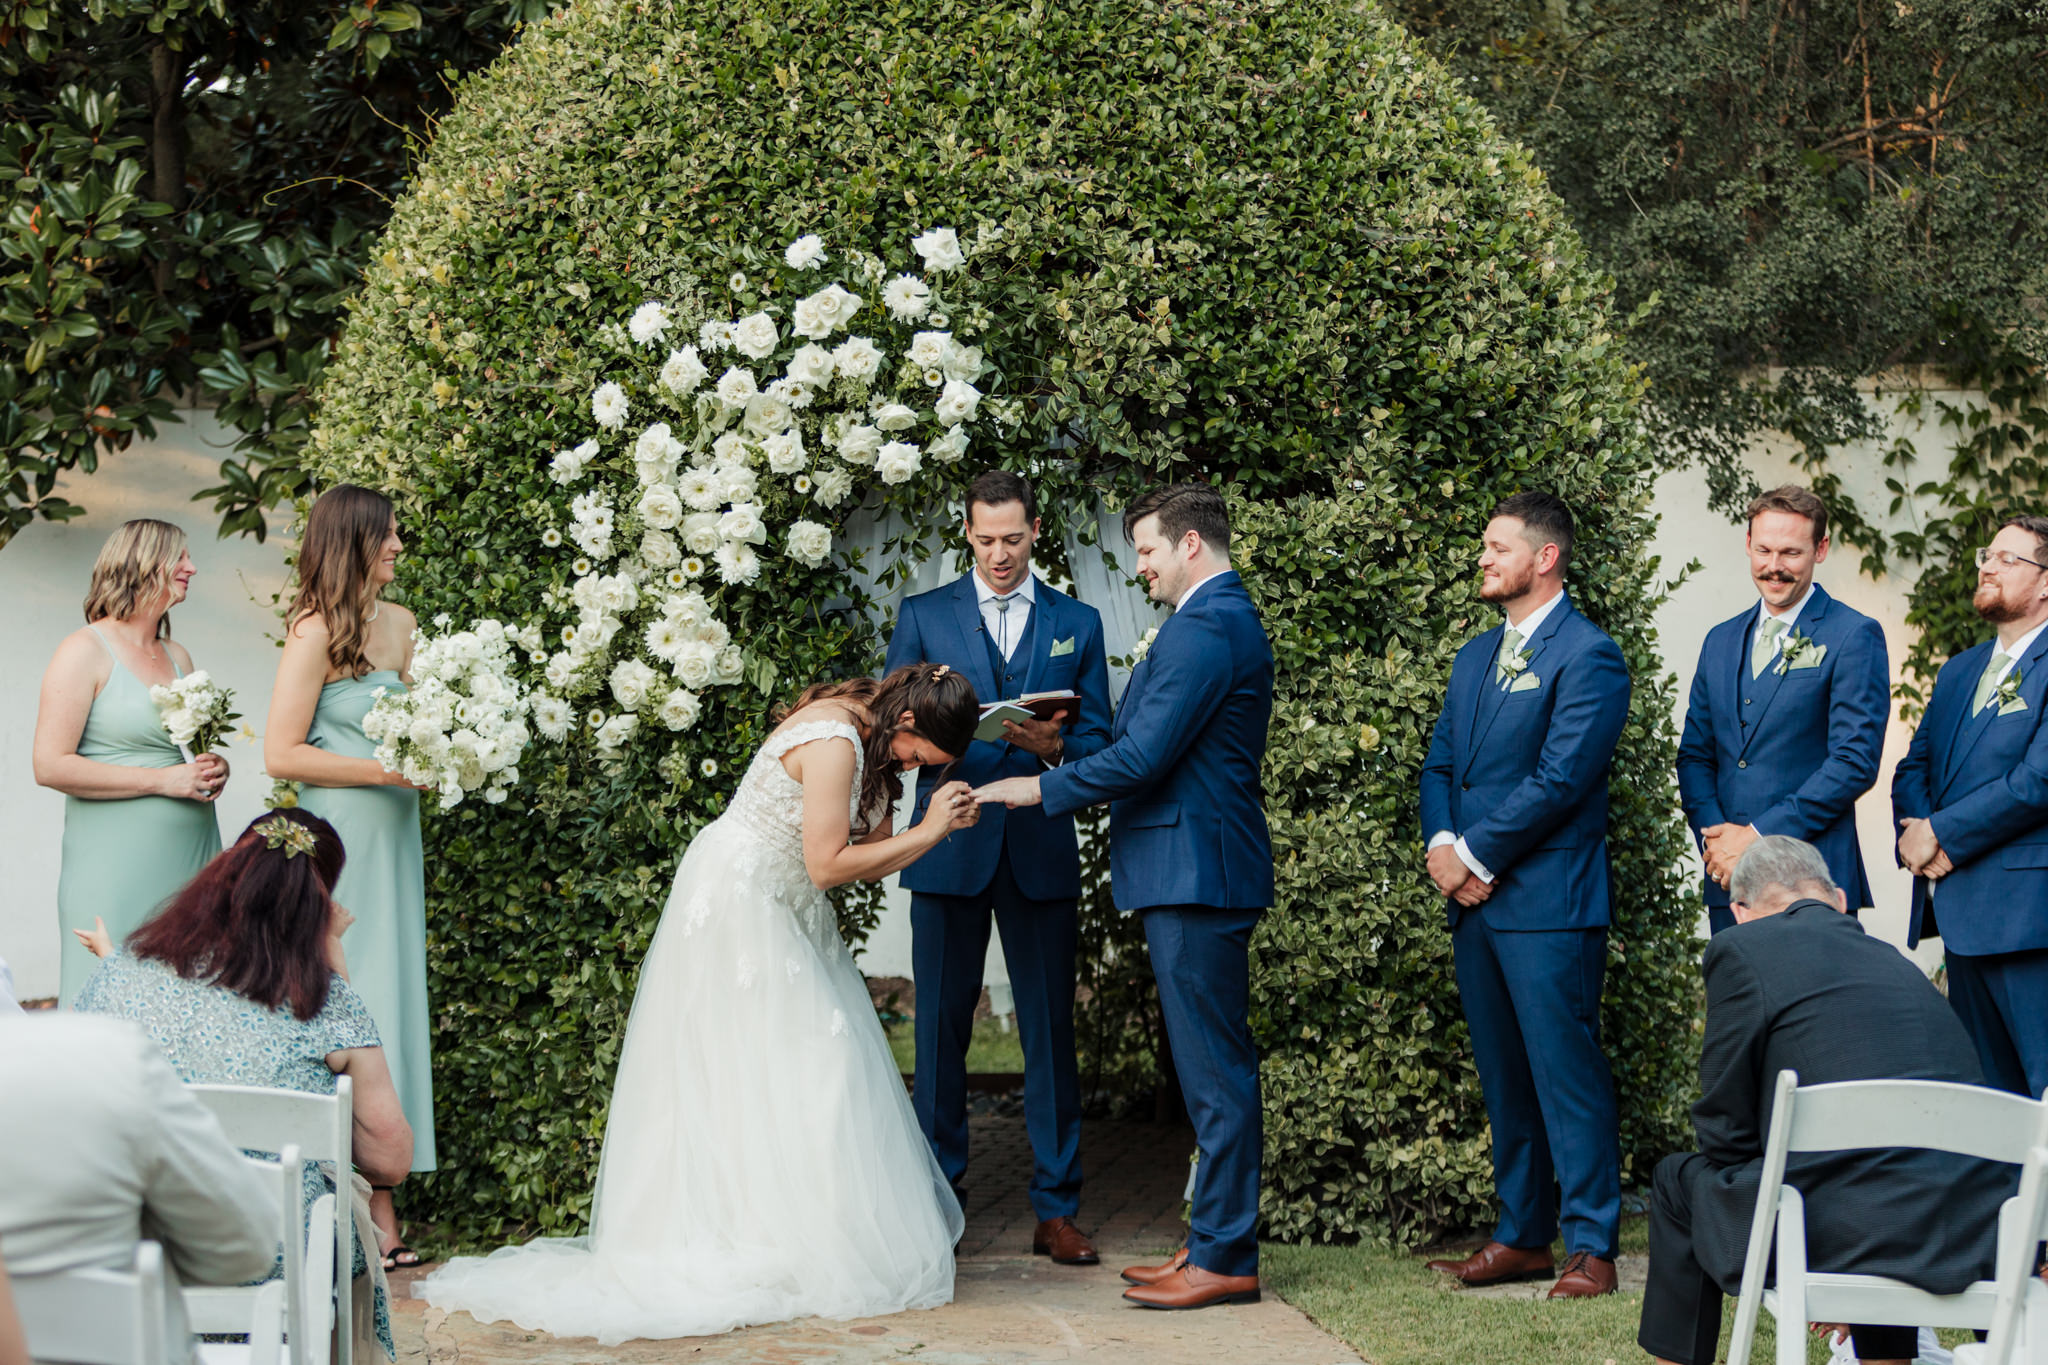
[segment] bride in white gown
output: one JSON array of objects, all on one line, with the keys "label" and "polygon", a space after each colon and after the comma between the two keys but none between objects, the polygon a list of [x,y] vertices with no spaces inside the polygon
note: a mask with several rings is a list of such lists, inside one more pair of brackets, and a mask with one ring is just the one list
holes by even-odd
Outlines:
[{"label": "bride in white gown", "polygon": [[900,1074],[823,888],[886,875],[909,864],[978,814],[964,782],[944,784],[915,828],[892,835],[889,815],[906,766],[949,763],[967,747],[978,712],[972,686],[942,666],[912,665],[886,677],[814,686],[797,701],[758,752],[727,810],[688,847],[644,964],[615,1080],[588,1237],[540,1240],[452,1261],[420,1282],[417,1292],[437,1307],[604,1343],[700,1335],[809,1315],[850,1319],[950,1302],[962,1212],[917,1126]]}]

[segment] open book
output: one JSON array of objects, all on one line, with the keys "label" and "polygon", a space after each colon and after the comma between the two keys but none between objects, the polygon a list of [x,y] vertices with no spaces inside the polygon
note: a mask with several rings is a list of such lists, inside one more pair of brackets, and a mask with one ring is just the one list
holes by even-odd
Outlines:
[{"label": "open book", "polygon": [[1066,710],[1068,719],[1062,724],[1070,724],[1078,709],[1078,695],[1069,689],[1025,694],[1013,699],[990,703],[981,707],[974,739],[998,743],[1006,741],[1003,726],[1006,721],[1019,722],[1032,718],[1049,719],[1055,711]]}]

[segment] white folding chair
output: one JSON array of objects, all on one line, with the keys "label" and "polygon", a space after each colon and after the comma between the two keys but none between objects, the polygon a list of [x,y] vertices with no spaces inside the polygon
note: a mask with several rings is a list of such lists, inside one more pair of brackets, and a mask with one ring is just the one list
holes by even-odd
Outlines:
[{"label": "white folding chair", "polygon": [[[335,1365],[352,1365],[351,1321],[355,1240],[351,1187],[352,1081],[342,1074],[332,1096],[289,1090],[217,1085],[193,1085],[187,1088],[215,1114],[232,1145],[249,1150],[280,1151],[295,1144],[303,1161],[332,1164],[337,1190],[330,1217],[322,1219],[323,1244],[317,1251],[305,1241],[316,1213],[306,1209],[306,1221],[296,1223],[306,1268],[302,1280],[288,1280],[287,1309],[291,1316],[291,1365],[326,1365],[332,1340]],[[238,1332],[247,1329],[198,1325],[232,1319],[247,1320],[248,1309],[237,1297],[254,1291],[187,1290],[184,1298],[196,1332]],[[295,1213],[301,1210],[303,1199],[295,1192],[291,1202]],[[315,1262],[322,1272],[315,1278]]]},{"label": "white folding chair", "polygon": [[31,1358],[89,1365],[165,1365],[166,1293],[162,1249],[155,1241],[138,1242],[130,1266],[126,1270],[84,1269],[13,1278],[14,1295]]},{"label": "white folding chair", "polygon": [[2031,1359],[2038,1362],[2045,1353],[2042,1343],[2048,1340],[2048,1289],[2033,1272],[2038,1245],[2048,1234],[2048,1146],[2032,1148],[2025,1163],[2014,1217],[2002,1223],[1996,1279],[1996,1304],[1987,1342],[1961,1344],[1954,1353],[1956,1365],[2010,1365],[2022,1343],[2033,1352]]},{"label": "white folding chair", "polygon": [[[284,1365],[286,1339],[297,1345],[305,1339],[307,1216],[303,1196],[303,1163],[298,1146],[288,1142],[274,1160],[248,1158],[251,1164],[272,1175],[277,1185],[282,1277],[255,1285],[191,1287],[182,1291],[190,1327],[197,1335],[246,1336],[246,1344],[203,1342],[196,1347],[200,1365]],[[311,1358],[324,1365],[327,1353],[323,1350]]]},{"label": "white folding chair", "polygon": [[[1919,1080],[1869,1080],[1800,1087],[1796,1071],[1780,1071],[1727,1365],[1747,1365],[1760,1310],[1769,1309],[1777,1323],[1777,1365],[1805,1365],[1807,1324],[1813,1321],[1984,1329],[1992,1326],[2007,1273],[2021,1259],[2020,1240],[2039,1225],[2040,1178],[2004,1204],[1998,1221],[1999,1279],[1976,1282],[1957,1294],[1935,1295],[1886,1276],[1811,1271],[1807,1265],[1804,1202],[1798,1190],[1784,1181],[1788,1157],[1794,1153],[1884,1148],[1932,1149],[2014,1164],[2025,1163],[2034,1148],[2048,1144],[2048,1109],[2039,1101],[1978,1086]],[[2034,1313],[2028,1327],[2027,1361],[2048,1365],[2048,1313]],[[2022,1270],[2010,1278],[2011,1297],[2031,1303],[2042,1287]],[[1776,1241],[1776,1288],[1763,1286]],[[2029,1195],[2037,1206],[2031,1216],[2022,1207]],[[2031,1243],[2023,1255],[2031,1271]]]}]

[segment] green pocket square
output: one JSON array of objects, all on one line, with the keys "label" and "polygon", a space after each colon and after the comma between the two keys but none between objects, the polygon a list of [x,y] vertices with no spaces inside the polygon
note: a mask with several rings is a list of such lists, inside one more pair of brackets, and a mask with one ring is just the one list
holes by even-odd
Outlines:
[{"label": "green pocket square", "polygon": [[1814,650],[1789,663],[1788,671],[1795,671],[1817,667],[1823,662],[1826,647],[1819,647]]},{"label": "green pocket square", "polygon": [[1511,683],[1507,689],[1510,694],[1537,689],[1540,685],[1540,678],[1532,673],[1524,672]]},{"label": "green pocket square", "polygon": [[1048,657],[1058,657],[1070,654],[1074,652],[1076,641],[1073,636],[1062,640],[1055,640],[1050,649]]},{"label": "green pocket square", "polygon": [[1997,716],[2003,716],[2023,712],[2029,708],[2024,698],[2015,697],[2010,700],[2001,704],[1998,709]]}]

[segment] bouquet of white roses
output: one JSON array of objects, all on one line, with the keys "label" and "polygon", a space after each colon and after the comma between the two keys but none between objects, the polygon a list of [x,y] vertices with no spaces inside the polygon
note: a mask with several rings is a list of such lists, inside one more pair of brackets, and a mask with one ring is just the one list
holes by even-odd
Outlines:
[{"label": "bouquet of white roses", "polygon": [[515,677],[513,645],[522,641],[499,621],[486,619],[467,629],[432,638],[417,632],[411,668],[414,681],[409,691],[395,692],[380,688],[363,724],[364,734],[378,745],[374,756],[387,769],[438,793],[441,810],[452,809],[471,793],[480,791],[486,803],[501,803],[519,778],[517,764],[530,738],[528,696]]},{"label": "bouquet of white roses", "polygon": [[216,748],[233,723],[241,719],[240,713],[233,710],[234,691],[213,681],[205,670],[196,670],[167,684],[154,685],[149,690],[166,730],[175,743],[186,748],[195,758]]}]

